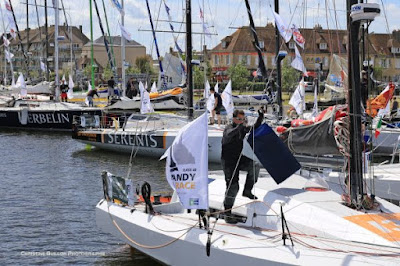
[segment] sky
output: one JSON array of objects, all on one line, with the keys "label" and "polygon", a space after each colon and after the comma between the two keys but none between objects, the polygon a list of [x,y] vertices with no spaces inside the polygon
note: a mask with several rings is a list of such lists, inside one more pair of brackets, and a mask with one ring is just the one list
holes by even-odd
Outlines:
[{"label": "sky", "polygon": [[[200,16],[200,6],[203,10],[204,17],[213,36],[203,38],[199,34],[193,34],[193,49],[200,50],[204,38],[208,48],[213,48],[226,36],[234,32],[235,28],[249,24],[248,16],[245,7],[244,0],[192,0],[192,10],[193,32],[202,32],[202,28]],[[312,27],[318,23],[324,27],[344,29],[346,25],[345,12],[345,0],[279,0],[281,17],[288,23],[295,24],[300,27]],[[131,35],[133,39],[146,47],[149,54],[156,58],[156,53],[151,32],[141,30],[150,30],[149,18],[145,0],[124,0],[125,10],[125,27]],[[388,33],[395,29],[400,29],[400,0],[366,0],[370,2],[379,3],[383,9],[380,16],[371,25],[370,32],[381,33]],[[185,16],[184,12],[185,0],[148,0],[155,27],[159,30],[169,30],[169,23],[160,20],[169,20],[162,2],[164,1],[168,4],[173,21],[182,22]],[[82,25],[84,33],[90,38],[90,15],[89,0],[63,0],[67,15],[68,23],[75,26]],[[273,15],[272,11],[274,0],[249,0],[256,26],[264,26],[269,22],[273,22]],[[119,13],[109,0],[96,0],[99,7],[104,27],[106,28],[102,3],[104,1],[106,7],[110,30],[112,35],[120,35],[119,24],[121,20]],[[26,27],[26,1],[33,5],[35,0],[11,0],[15,11],[18,25],[22,29]],[[173,37],[171,33],[156,33],[161,56],[173,45]],[[29,24],[31,28],[37,27],[38,23],[36,10],[35,6],[29,6]],[[95,39],[101,35],[96,12],[93,6],[93,34]],[[39,6],[44,4],[44,0],[37,0],[40,25],[44,25],[44,8]],[[185,34],[177,34],[180,46],[184,51],[185,45]],[[48,8],[49,24],[54,24],[54,9]],[[173,23],[176,31],[185,31],[185,25],[181,23]],[[60,24],[65,23],[64,14],[60,11]],[[4,8],[4,2],[1,0],[1,8]],[[52,6],[52,1],[48,1],[48,5]]]}]

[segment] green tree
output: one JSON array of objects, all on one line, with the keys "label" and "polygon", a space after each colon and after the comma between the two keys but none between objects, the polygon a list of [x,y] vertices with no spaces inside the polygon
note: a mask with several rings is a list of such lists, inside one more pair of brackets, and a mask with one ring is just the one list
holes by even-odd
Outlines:
[{"label": "green tree", "polygon": [[373,75],[376,80],[382,80],[383,71],[383,67],[380,65],[376,64],[375,66],[374,64],[373,71]]},{"label": "green tree", "polygon": [[139,74],[141,73],[139,69],[140,68],[129,66],[126,70],[126,74],[129,75],[135,74]]},{"label": "green tree", "polygon": [[84,76],[86,76],[89,80],[91,77],[91,67],[92,66],[88,65],[84,68],[83,72]]},{"label": "green tree", "polygon": [[285,59],[282,63],[282,91],[286,92],[290,92],[295,86],[297,82],[298,84],[300,74],[299,73],[299,72],[292,67],[290,66],[289,62]]},{"label": "green tree", "polygon": [[230,78],[232,81],[232,89],[239,90],[237,89],[241,90],[245,89],[246,85],[248,81],[249,74],[249,70],[246,68],[242,62],[240,62],[228,68],[228,74]]},{"label": "green tree", "polygon": [[136,68],[137,67],[140,71],[140,73],[143,73],[154,74],[154,68],[153,70],[152,60],[151,56],[147,55],[145,56],[137,57],[135,61]]},{"label": "green tree", "polygon": [[102,75],[104,80],[106,81],[110,79],[113,75],[113,73],[108,63],[106,67],[106,68],[103,69],[103,73]]}]

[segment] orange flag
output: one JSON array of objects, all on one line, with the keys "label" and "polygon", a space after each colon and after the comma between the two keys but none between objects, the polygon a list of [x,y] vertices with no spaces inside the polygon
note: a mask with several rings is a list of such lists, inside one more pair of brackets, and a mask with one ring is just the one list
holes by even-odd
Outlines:
[{"label": "orange flag", "polygon": [[390,100],[393,96],[395,88],[395,86],[393,83],[389,83],[389,84],[378,96],[373,99],[368,100],[367,105],[367,111],[366,109],[367,114],[371,116],[371,117],[375,117],[380,109],[384,109]]}]

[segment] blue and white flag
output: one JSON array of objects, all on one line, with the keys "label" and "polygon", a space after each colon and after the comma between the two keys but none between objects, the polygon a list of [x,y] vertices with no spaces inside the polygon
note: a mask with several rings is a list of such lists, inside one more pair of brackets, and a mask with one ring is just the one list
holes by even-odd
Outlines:
[{"label": "blue and white flag", "polygon": [[300,53],[296,45],[295,48],[295,59],[292,61],[291,66],[296,69],[304,73],[304,76],[308,76],[306,68],[303,61]]},{"label": "blue and white flag", "polygon": [[288,43],[292,37],[292,29],[289,28],[288,24],[285,23],[279,14],[273,11],[273,13],[275,18],[275,22],[279,32],[280,32],[280,34],[286,43]]},{"label": "blue and white flag", "polygon": [[124,13],[124,11],[122,6],[119,2],[118,0],[111,0],[111,2],[116,9],[117,7],[117,9],[120,13],[122,16]]},{"label": "blue and white flag", "polygon": [[131,41],[132,41],[132,39],[131,35],[122,24],[120,24],[121,34],[126,40]]},{"label": "blue and white flag", "polygon": [[208,121],[207,114],[203,114],[195,120],[185,126],[181,129],[171,145],[161,158],[162,159],[166,158],[166,177],[171,187],[176,191],[182,205],[186,209],[208,209]]}]

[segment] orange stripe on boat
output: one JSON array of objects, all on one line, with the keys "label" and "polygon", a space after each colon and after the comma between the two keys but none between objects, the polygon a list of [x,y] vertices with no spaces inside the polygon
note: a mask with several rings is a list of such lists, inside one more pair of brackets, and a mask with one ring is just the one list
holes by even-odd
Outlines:
[{"label": "orange stripe on boat", "polygon": [[168,134],[167,130],[166,132],[163,133],[163,149],[166,149],[166,138]]},{"label": "orange stripe on boat", "polygon": [[394,242],[400,241],[400,213],[391,214],[383,213],[379,213],[377,214],[363,214],[351,216],[344,217],[345,219],[354,223],[380,236],[389,241]]}]

